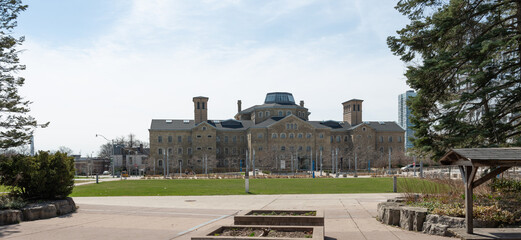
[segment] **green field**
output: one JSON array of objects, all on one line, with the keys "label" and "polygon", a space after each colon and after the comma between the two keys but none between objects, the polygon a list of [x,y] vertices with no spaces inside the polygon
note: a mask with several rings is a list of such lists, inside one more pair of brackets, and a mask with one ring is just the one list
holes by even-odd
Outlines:
[{"label": "green field", "polygon": [[[239,195],[246,194],[244,186],[245,182],[243,179],[200,179],[196,180],[128,180],[107,182],[103,182],[99,184],[91,184],[80,186],[76,186],[71,196],[73,197],[94,196],[176,196],[199,195]],[[354,178],[340,179],[324,178],[320,179],[250,179],[250,194],[317,194],[340,193],[388,193],[392,192],[393,188],[392,178]],[[404,179],[398,179],[400,184]],[[415,179],[411,181],[420,181]]]}]

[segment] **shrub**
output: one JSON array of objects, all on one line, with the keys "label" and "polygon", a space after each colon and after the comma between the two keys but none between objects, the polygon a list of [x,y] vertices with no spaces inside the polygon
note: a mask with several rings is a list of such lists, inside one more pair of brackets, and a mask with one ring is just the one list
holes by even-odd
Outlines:
[{"label": "shrub", "polygon": [[67,197],[71,193],[74,186],[74,163],[72,157],[68,157],[66,153],[62,153],[58,152],[54,154],[50,154],[47,152],[40,151],[38,155],[34,156],[15,155],[11,156],[0,156],[0,183],[10,188],[13,194],[21,197],[26,200],[43,199],[59,199]]},{"label": "shrub", "polygon": [[12,196],[2,195],[4,196],[0,196],[0,210],[3,209],[21,209],[21,208],[25,207],[26,203],[22,198],[14,196]]}]

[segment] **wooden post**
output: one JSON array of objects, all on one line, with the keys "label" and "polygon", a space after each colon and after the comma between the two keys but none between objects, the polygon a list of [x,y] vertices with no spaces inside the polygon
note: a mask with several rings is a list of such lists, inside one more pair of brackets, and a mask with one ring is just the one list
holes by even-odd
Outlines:
[{"label": "wooden post", "polygon": [[464,182],[465,188],[465,207],[466,213],[465,217],[466,225],[466,230],[468,234],[473,234],[473,187],[472,185],[473,179],[471,179],[472,166],[465,166],[465,175],[464,177],[466,181]]}]

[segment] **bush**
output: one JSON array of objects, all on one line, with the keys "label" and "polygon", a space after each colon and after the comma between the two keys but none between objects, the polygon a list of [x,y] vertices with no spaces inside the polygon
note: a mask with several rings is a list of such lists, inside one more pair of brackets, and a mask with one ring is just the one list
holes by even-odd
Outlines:
[{"label": "bush", "polygon": [[72,192],[74,185],[74,163],[72,157],[68,157],[66,153],[62,153],[58,152],[54,154],[50,154],[47,152],[40,151],[38,155],[34,156],[15,155],[11,156],[0,156],[0,184],[4,185],[11,189],[11,193],[26,200],[43,199],[61,199],[66,197]]},{"label": "bush", "polygon": [[4,195],[5,196],[0,196],[0,210],[3,209],[20,209],[26,206],[26,203],[22,198],[14,196],[10,196]]}]

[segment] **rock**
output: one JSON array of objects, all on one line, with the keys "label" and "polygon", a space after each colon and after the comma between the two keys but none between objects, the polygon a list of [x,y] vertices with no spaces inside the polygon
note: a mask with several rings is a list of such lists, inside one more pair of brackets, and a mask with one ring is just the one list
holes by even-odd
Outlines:
[{"label": "rock", "polygon": [[423,225],[426,219],[426,217],[428,213],[428,209],[424,208],[417,208],[417,209],[414,214],[412,230],[415,231],[422,231],[423,229]]},{"label": "rock", "polygon": [[453,217],[436,215],[434,214],[428,214],[423,225],[423,232],[434,235],[447,236],[452,236],[452,234],[446,230],[448,228],[465,228],[465,222],[464,218]]},{"label": "rock", "polygon": [[399,226],[404,229],[409,231],[412,230],[413,227],[414,209],[413,207],[402,207],[400,210],[400,217]]},{"label": "rock", "polygon": [[52,218],[57,216],[57,210],[56,205],[47,203],[42,203],[44,204],[29,204],[25,207],[20,210],[22,210],[23,218],[24,221],[31,221],[35,220],[42,219]]},{"label": "rock", "polygon": [[19,210],[0,210],[0,226],[3,225],[13,224],[21,222],[22,218],[22,212]]},{"label": "rock", "polygon": [[377,208],[377,219],[378,221],[383,222],[383,221],[385,214],[385,209],[389,207],[392,207],[403,206],[404,204],[393,202],[385,202],[381,203],[378,203]]},{"label": "rock", "polygon": [[398,226],[400,223],[400,212],[401,208],[398,206],[392,206],[390,207],[386,207],[384,210],[383,223],[389,225],[393,225]]}]

